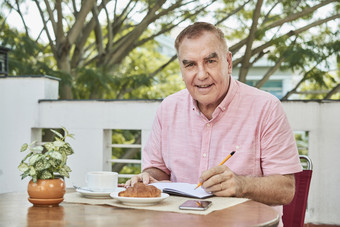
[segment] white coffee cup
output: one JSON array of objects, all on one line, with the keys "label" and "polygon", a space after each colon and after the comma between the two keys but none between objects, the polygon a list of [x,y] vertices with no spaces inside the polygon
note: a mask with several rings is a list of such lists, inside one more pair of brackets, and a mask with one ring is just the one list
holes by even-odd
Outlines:
[{"label": "white coffee cup", "polygon": [[118,181],[118,173],[114,172],[106,171],[93,171],[87,173],[86,178],[87,188],[88,188],[94,191],[103,192],[111,192],[116,190],[117,189]]}]

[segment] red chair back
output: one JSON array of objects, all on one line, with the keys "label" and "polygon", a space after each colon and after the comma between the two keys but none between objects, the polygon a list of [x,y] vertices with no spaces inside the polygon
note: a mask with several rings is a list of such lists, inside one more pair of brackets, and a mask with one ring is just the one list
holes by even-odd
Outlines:
[{"label": "red chair back", "polygon": [[283,215],[282,219],[285,227],[304,227],[304,222],[308,196],[312,174],[312,163],[309,157],[300,155],[300,158],[307,160],[308,165],[308,169],[298,173],[295,173],[295,194],[293,199],[291,203],[283,206]]}]

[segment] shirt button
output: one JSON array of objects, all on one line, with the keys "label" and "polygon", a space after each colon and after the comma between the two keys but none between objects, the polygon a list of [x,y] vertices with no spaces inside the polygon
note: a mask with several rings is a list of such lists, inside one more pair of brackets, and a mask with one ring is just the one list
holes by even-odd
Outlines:
[{"label": "shirt button", "polygon": [[221,108],[223,109],[224,112],[226,108],[225,107]]},{"label": "shirt button", "polygon": [[210,127],[212,125],[209,123],[207,123],[207,127]]},{"label": "shirt button", "polygon": [[203,155],[204,159],[206,157],[206,153],[204,153]]}]

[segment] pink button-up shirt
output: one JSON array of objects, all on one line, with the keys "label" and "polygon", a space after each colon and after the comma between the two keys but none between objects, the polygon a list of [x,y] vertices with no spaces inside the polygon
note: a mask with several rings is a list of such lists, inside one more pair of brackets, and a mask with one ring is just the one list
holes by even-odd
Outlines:
[{"label": "pink button-up shirt", "polygon": [[[232,171],[239,175],[262,176],[277,174],[291,174],[302,170],[294,137],[284,111],[279,100],[270,94],[239,82],[231,78],[230,85],[227,95],[213,113],[213,117],[210,121],[200,112],[195,101],[186,89],[169,96],[159,106],[150,136],[142,154],[142,169],[156,167],[170,175],[170,180],[176,182],[186,182],[196,184],[202,172],[220,163],[231,151],[236,150],[235,154],[225,163]],[[282,217],[282,205],[274,207]],[[281,218],[278,226],[283,226]]]},{"label": "pink button-up shirt", "polygon": [[169,96],[160,104],[153,125],[152,131],[142,154],[142,169],[156,167],[170,175],[170,180],[176,182],[197,183],[202,172],[219,164],[231,151],[236,150],[235,154],[225,163],[232,171],[239,175],[262,176],[277,174],[288,174],[301,171],[301,167],[294,137],[284,111],[279,100],[270,94],[239,82],[231,77],[230,85],[227,95],[214,112],[211,120],[207,119],[199,110],[196,103],[186,89]]}]

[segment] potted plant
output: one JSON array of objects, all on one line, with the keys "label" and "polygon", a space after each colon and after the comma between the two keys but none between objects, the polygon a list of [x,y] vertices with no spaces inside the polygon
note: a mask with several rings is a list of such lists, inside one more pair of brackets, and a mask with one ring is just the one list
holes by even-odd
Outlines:
[{"label": "potted plant", "polygon": [[71,168],[66,164],[68,156],[74,153],[69,143],[64,140],[68,137],[73,138],[73,135],[71,134],[63,127],[64,135],[52,129],[50,130],[56,135],[54,141],[46,143],[42,145],[36,145],[36,141],[29,145],[25,143],[21,148],[21,152],[28,150],[29,152],[23,159],[18,167],[19,171],[24,172],[21,174],[22,180],[28,176],[32,178],[28,185],[28,192],[29,196],[28,200],[36,206],[58,206],[59,203],[63,201],[63,197],[65,193],[65,183],[62,177],[69,177],[69,172],[71,172]]}]

